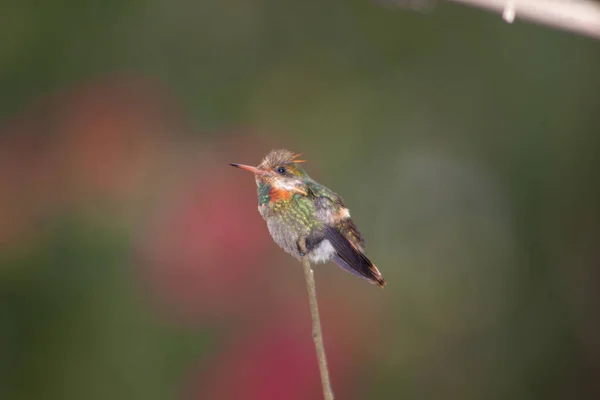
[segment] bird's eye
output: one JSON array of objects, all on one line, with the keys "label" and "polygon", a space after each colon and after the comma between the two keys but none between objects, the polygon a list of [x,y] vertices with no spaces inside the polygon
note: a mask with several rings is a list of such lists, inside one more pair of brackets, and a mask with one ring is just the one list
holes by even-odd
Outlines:
[{"label": "bird's eye", "polygon": [[282,175],[286,173],[286,168],[282,166],[281,166],[276,169],[276,172]]}]

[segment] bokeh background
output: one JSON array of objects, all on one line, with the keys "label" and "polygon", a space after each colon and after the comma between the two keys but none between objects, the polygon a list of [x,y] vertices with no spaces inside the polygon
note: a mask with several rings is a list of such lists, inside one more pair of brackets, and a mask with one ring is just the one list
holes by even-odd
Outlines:
[{"label": "bokeh background", "polygon": [[309,174],[342,195],[367,240],[367,250],[389,283],[383,291],[328,264],[315,268],[324,332],[335,392],[339,399],[600,399],[600,247],[600,42],[524,23],[505,24],[499,16],[442,2],[412,2],[411,8],[361,0],[328,1],[248,0],[196,1],[135,0],[77,1],[4,1],[0,21],[0,398],[10,400],[61,399],[320,399],[320,384],[311,335],[310,316],[301,266],[273,244],[258,212],[253,177],[227,165],[231,162],[256,164],[269,149],[283,147],[305,154]]}]

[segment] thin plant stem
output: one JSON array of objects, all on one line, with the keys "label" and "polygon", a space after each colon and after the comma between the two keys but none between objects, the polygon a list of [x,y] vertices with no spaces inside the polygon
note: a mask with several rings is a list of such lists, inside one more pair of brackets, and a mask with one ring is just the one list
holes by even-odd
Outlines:
[{"label": "thin plant stem", "polygon": [[[312,270],[307,256],[303,256],[302,261],[305,278],[308,292],[312,322],[312,334],[315,345],[323,391],[324,400],[334,400],[334,395],[331,386],[328,369],[323,338],[318,307],[314,274]],[[304,240],[301,240],[300,247],[303,254],[306,254],[306,248]]]}]

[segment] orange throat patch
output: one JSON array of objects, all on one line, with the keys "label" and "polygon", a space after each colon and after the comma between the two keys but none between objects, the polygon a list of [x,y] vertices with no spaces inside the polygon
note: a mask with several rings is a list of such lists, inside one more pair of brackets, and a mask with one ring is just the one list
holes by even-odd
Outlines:
[{"label": "orange throat patch", "polygon": [[285,189],[272,187],[269,191],[268,194],[270,203],[271,202],[275,202],[283,200],[287,200],[291,199],[292,195],[292,192]]}]

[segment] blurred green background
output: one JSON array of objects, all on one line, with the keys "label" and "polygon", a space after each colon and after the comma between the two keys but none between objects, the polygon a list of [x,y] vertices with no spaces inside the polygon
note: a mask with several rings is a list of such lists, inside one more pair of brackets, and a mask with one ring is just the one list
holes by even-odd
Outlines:
[{"label": "blurred green background", "polygon": [[310,319],[301,267],[273,244],[256,209],[256,192],[251,177],[226,165],[231,162],[255,164],[272,148],[284,147],[305,154],[309,174],[342,195],[367,240],[367,251],[389,283],[383,292],[328,264],[315,269],[334,390],[340,399],[600,399],[599,239],[600,235],[600,42],[520,22],[508,26],[499,16],[446,3],[422,3],[420,11],[361,0],[332,1],[240,0],[214,1],[115,0],[102,1],[4,1],[0,20],[0,399],[318,399],[321,393],[310,330]]}]

